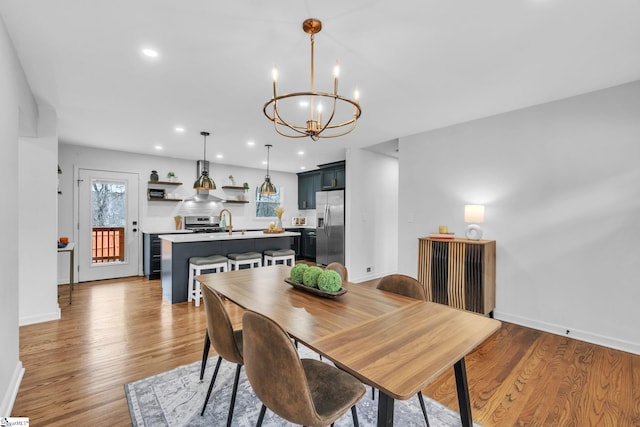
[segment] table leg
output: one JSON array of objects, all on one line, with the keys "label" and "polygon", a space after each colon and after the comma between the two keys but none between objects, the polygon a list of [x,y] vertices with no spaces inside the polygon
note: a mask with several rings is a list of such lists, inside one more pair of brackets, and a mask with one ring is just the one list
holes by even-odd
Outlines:
[{"label": "table leg", "polygon": [[394,399],[389,396],[383,392],[379,390],[379,401],[378,406],[377,427],[388,427],[393,426],[394,414]]},{"label": "table leg", "polygon": [[456,383],[458,398],[461,421],[463,427],[471,427],[473,423],[472,418],[466,371],[464,358],[455,363],[454,368]]},{"label": "table leg", "polygon": [[72,302],[72,295],[74,287],[74,253],[75,249],[70,250],[70,288],[69,303],[71,306]]}]

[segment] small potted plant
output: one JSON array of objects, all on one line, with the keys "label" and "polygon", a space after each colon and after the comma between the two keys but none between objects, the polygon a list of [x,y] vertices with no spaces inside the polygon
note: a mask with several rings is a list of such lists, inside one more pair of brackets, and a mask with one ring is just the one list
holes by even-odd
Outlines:
[{"label": "small potted plant", "polygon": [[176,177],[174,172],[170,171],[167,174],[167,178],[170,182],[174,182],[174,181]]},{"label": "small potted plant", "polygon": [[246,182],[244,182],[243,187],[244,191],[250,190],[249,189],[249,184]]}]

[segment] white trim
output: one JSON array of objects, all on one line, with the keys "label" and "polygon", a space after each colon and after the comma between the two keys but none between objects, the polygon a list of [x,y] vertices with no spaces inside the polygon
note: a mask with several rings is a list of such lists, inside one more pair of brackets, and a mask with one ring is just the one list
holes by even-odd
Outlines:
[{"label": "white trim", "polygon": [[575,339],[635,354],[640,356],[640,344],[605,336],[582,330],[551,323],[541,321],[527,318],[511,314],[494,311],[494,316],[496,319],[539,330],[558,335],[566,336]]},{"label": "white trim", "polygon": [[61,317],[61,312],[59,304],[56,311],[49,313],[42,313],[34,316],[20,317],[19,322],[19,326],[22,326],[39,323],[55,320],[59,320]]},{"label": "white trim", "polygon": [[10,416],[13,408],[22,379],[24,375],[25,370],[22,365],[21,361],[18,361],[11,380],[6,389],[6,392],[0,404],[0,416]]}]

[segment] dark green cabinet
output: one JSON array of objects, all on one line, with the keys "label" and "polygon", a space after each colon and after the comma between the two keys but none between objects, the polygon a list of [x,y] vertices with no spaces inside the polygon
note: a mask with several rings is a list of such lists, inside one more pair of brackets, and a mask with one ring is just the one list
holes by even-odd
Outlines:
[{"label": "dark green cabinet", "polygon": [[320,165],[320,171],[322,175],[322,190],[345,189],[345,162],[343,161],[324,165]]},{"label": "dark green cabinet", "polygon": [[309,209],[316,209],[315,197],[315,193],[322,190],[321,179],[321,172],[316,170],[308,172],[298,173],[298,209],[302,210]]},{"label": "dark green cabinet", "polygon": [[308,260],[315,261],[316,257],[316,229],[303,229],[301,233],[301,247],[302,257]]}]

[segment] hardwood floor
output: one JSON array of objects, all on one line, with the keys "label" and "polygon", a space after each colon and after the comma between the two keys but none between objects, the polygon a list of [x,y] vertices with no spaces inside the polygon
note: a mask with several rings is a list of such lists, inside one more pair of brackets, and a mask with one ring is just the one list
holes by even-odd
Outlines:
[{"label": "hardwood floor", "polygon": [[[11,416],[28,416],[32,426],[110,426],[131,424],[123,384],[201,359],[205,322],[204,308],[183,303],[171,305],[162,300],[160,281],[136,277],[80,284],[74,291],[74,305],[68,306],[68,286],[61,286],[59,300],[62,311],[62,320],[20,327],[20,358],[26,370]],[[474,421],[487,426],[640,426],[640,356],[504,323],[504,327],[467,358],[466,362]],[[457,400],[453,373],[451,369],[423,390],[425,394],[457,411]],[[228,307],[233,321],[240,325],[241,310],[229,303]]]}]

